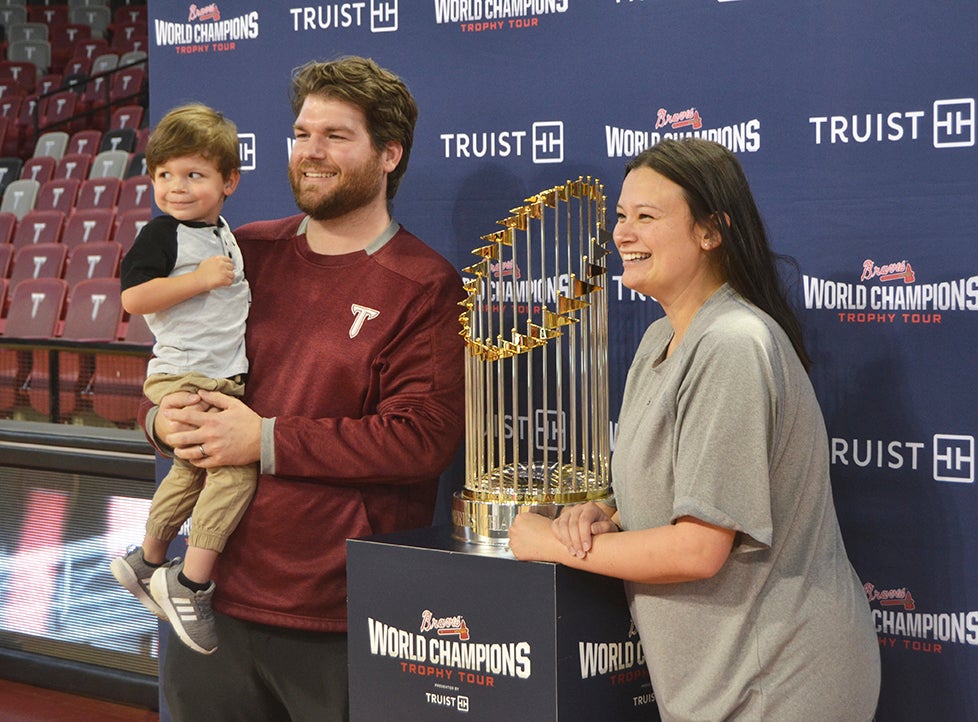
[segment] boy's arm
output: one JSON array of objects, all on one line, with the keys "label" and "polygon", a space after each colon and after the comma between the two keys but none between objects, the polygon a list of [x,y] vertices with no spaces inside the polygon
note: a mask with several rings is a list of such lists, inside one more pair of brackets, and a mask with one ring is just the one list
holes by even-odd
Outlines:
[{"label": "boy's arm", "polygon": [[218,255],[202,261],[194,271],[176,276],[154,278],[126,289],[122,291],[121,298],[123,306],[128,313],[141,315],[163,311],[181,302],[200,294],[222,286],[229,286],[233,282],[234,274],[233,262],[229,257]]}]

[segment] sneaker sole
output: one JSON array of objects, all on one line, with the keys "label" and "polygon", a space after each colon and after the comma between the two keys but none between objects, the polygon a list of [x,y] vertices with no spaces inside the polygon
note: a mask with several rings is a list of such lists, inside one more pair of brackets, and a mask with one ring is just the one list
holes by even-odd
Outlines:
[{"label": "sneaker sole", "polygon": [[178,613],[170,601],[165,578],[165,574],[154,574],[150,582],[150,589],[156,603],[162,607],[173,629],[184,644],[193,650],[201,654],[208,655],[216,651],[217,647],[208,650],[201,647],[192,640],[181,623]]},{"label": "sneaker sole", "polygon": [[131,566],[121,558],[112,559],[110,567],[112,573],[116,580],[134,596],[150,612],[162,620],[167,621],[167,615],[151,596],[145,592]]}]

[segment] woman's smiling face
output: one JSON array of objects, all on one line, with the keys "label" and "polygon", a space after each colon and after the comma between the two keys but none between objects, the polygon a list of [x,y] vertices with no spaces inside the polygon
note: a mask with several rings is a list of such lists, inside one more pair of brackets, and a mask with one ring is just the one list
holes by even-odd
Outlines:
[{"label": "woman's smiling face", "polygon": [[707,230],[694,221],[682,188],[664,176],[649,168],[640,166],[628,173],[623,182],[617,209],[617,222],[612,235],[623,263],[622,283],[627,287],[657,300],[665,305],[694,286],[713,278],[709,256],[704,245],[709,237]]}]

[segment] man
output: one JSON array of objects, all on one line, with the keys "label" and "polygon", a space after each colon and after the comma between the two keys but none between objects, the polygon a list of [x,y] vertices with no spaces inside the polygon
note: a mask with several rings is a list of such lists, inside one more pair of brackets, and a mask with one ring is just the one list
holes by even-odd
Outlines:
[{"label": "man", "polygon": [[221,646],[208,658],[169,644],[163,668],[162,690],[175,720],[345,719],[348,715],[346,624],[345,539],[423,526],[431,522],[438,481],[461,441],[464,400],[463,344],[457,330],[462,281],[452,265],[391,219],[389,206],[408,163],[417,113],[416,104],[401,79],[364,58],[309,63],[293,72],[291,92],[296,121],[288,175],[301,215],[249,224],[236,231],[254,293],[247,333],[250,370],[244,401],[205,391],[169,396],[145,421],[158,439],[200,467],[261,462],[257,493],[216,567],[214,607]]}]

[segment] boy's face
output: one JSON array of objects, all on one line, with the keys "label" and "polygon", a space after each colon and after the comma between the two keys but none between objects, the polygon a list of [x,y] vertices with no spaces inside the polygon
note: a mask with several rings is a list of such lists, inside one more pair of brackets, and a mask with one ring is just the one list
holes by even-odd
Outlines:
[{"label": "boy's face", "polygon": [[161,211],[181,221],[200,221],[216,225],[225,198],[233,193],[239,180],[239,173],[234,170],[228,179],[223,178],[215,163],[198,155],[190,155],[172,158],[156,168],[151,180],[153,184],[155,202]]}]

